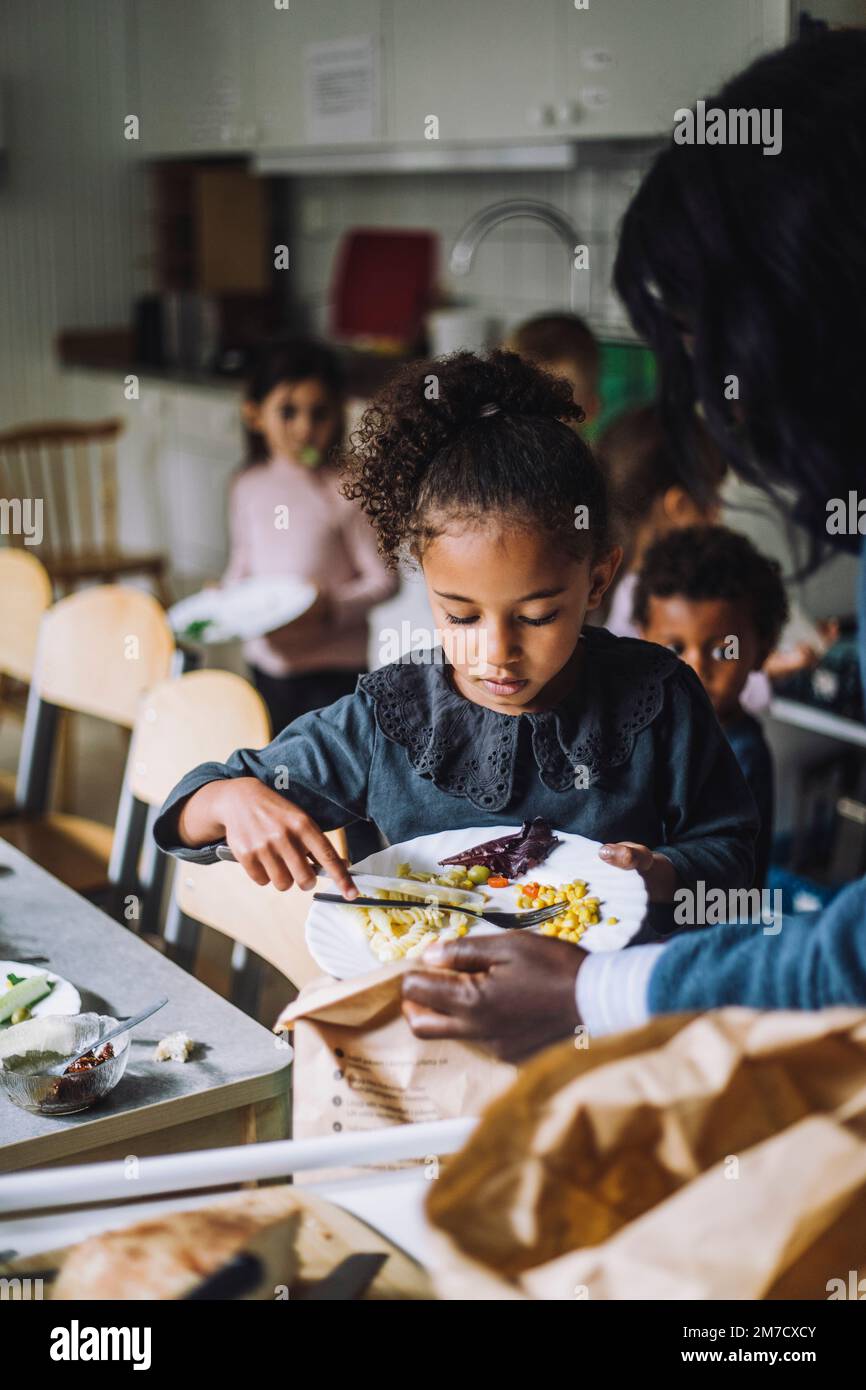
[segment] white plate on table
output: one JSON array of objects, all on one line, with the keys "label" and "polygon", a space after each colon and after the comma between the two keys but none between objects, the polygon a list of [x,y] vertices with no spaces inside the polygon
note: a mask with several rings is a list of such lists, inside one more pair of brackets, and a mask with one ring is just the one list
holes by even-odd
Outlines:
[{"label": "white plate on table", "polygon": [[[54,981],[54,987],[48,995],[31,1007],[31,1017],[40,1017],[50,1015],[75,1015],[81,1013],[81,1000],[79,992],[69,981],[40,965],[20,963],[10,960],[0,961],[0,999],[6,991],[7,976],[11,973],[22,979],[47,974],[49,981]],[[0,1023],[0,1028],[7,1026]]]},{"label": "white plate on table", "polygon": [[[601,843],[553,828],[560,841],[545,861],[513,881],[507,889],[486,889],[491,909],[516,910],[520,884],[536,882],[558,886],[580,878],[588,882],[588,894],[599,897],[601,922],[588,928],[579,945],[589,951],[621,950],[638,932],[648,909],[645,883],[636,871],[618,869],[597,857]],[[339,904],[313,903],[306,924],[306,946],[321,969],[336,979],[350,978],[374,970],[382,964],[371,950],[363,929],[360,911]],[[438,861],[470,848],[520,831],[520,825],[479,827],[443,832],[388,847],[353,865],[353,871],[394,876],[400,863],[409,863],[413,869],[442,875],[449,870]],[[472,935],[491,934],[500,929],[482,921],[471,928]],[[606,924],[610,915],[619,918],[615,925]],[[329,880],[326,891],[335,891]]]},{"label": "white plate on table", "polygon": [[235,640],[249,640],[266,634],[293,621],[310,608],[316,596],[315,585],[289,577],[257,577],[224,588],[214,587],[203,590],[182,600],[170,608],[168,614],[174,632],[183,639],[192,623],[208,623],[207,627],[198,635],[186,639],[207,644]]}]

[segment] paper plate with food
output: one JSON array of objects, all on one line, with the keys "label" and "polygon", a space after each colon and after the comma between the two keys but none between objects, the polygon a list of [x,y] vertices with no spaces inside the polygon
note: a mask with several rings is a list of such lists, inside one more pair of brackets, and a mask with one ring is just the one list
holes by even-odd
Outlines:
[{"label": "paper plate with food", "polygon": [[599,842],[552,828],[540,818],[519,826],[477,827],[438,833],[391,846],[351,866],[356,883],[363,896],[382,898],[381,906],[361,908],[352,904],[314,902],[306,923],[306,944],[321,970],[336,978],[348,978],[370,971],[382,963],[419,956],[433,940],[496,932],[500,929],[465,909],[517,911],[561,903],[562,911],[534,930],[574,942],[589,951],[618,950],[637,934],[647,910],[646,884],[637,872],[619,869],[598,858]]},{"label": "paper plate with food", "polygon": [[180,601],[169,609],[168,616],[174,631],[182,640],[206,644],[236,640],[249,640],[264,635],[293,621],[310,608],[316,596],[316,586],[298,579],[277,576],[252,578],[224,587],[207,588]]},{"label": "paper plate with food", "polygon": [[81,1008],[80,994],[70,982],[42,967],[7,960],[0,962],[0,1028],[11,1026],[35,1017],[50,1015],[77,1014]]}]

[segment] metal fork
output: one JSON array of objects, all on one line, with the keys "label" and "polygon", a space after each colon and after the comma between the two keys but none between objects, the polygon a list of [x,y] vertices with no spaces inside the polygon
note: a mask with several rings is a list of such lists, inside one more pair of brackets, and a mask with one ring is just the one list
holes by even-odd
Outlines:
[{"label": "metal fork", "polygon": [[[408,899],[404,902],[396,899],[382,899],[360,896],[348,901],[341,895],[315,891],[313,901],[341,904],[345,906],[370,907],[423,906],[431,905],[450,910],[458,910],[477,917],[498,928],[507,930],[529,928],[539,925],[566,910],[568,904],[559,904],[516,912],[484,910],[459,904],[448,905],[440,901],[428,903],[422,898]],[[226,843],[216,845],[217,858],[224,861],[235,862],[235,857]],[[321,866],[314,864],[315,868],[321,870]]]},{"label": "metal fork", "polygon": [[439,902],[427,904],[422,898],[400,900],[369,897],[358,897],[349,901],[339,894],[317,892],[312,895],[314,901],[331,903],[354,907],[380,907],[388,909],[403,908],[414,906],[435,906],[447,911],[458,911],[477,917],[500,929],[519,929],[537,926],[567,910],[568,905],[563,903],[517,912],[500,911]]}]

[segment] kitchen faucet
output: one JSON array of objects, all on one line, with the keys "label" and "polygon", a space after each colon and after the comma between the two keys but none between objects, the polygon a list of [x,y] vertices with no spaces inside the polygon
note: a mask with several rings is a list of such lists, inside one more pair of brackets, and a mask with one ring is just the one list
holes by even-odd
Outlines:
[{"label": "kitchen faucet", "polygon": [[578,230],[566,215],[551,204],[529,199],[510,199],[487,206],[472,216],[459,233],[452,250],[449,263],[452,274],[462,276],[469,272],[477,248],[490,231],[504,221],[519,217],[532,218],[542,222],[553,230],[567,248],[569,275],[569,308],[575,313],[575,251],[581,240]]}]

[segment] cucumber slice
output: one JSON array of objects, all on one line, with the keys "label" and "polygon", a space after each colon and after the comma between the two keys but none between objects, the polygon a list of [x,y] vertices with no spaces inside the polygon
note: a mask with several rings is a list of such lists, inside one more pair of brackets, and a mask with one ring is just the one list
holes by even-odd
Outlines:
[{"label": "cucumber slice", "polygon": [[0,995],[0,1024],[8,1021],[16,1010],[31,1007],[47,996],[53,988],[53,983],[46,974],[29,977]]}]

